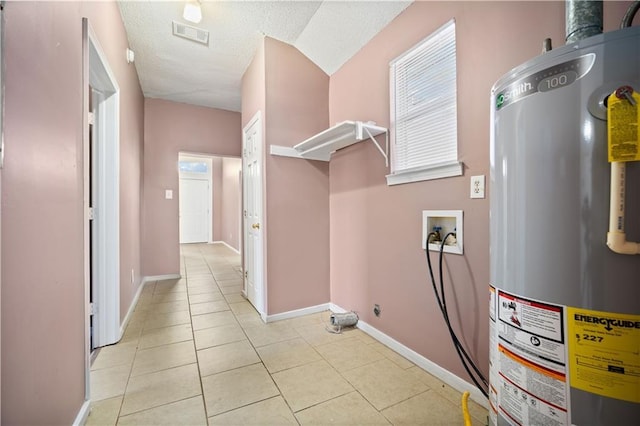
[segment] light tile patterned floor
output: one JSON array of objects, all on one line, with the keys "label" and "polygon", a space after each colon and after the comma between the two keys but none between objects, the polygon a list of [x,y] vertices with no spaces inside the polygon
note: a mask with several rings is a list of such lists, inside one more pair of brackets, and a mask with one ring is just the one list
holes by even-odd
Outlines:
[{"label": "light tile patterned floor", "polygon": [[[329,321],[330,311],[268,324],[263,323],[253,308],[243,297],[239,256],[222,244],[181,246],[181,279],[148,283],[144,288],[122,340],[118,344],[101,349],[91,367],[92,410],[87,425],[282,425],[311,424],[386,425],[390,424],[463,425],[459,393],[359,330],[346,330],[341,334],[331,334],[324,330]],[[486,425],[487,411],[470,400],[470,409],[474,425]]]}]

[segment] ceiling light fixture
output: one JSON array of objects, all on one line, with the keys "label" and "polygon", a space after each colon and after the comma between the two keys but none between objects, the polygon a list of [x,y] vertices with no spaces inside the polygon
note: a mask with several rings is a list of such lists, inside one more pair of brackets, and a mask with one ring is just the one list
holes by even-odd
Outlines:
[{"label": "ceiling light fixture", "polygon": [[183,18],[188,21],[195,23],[199,23],[202,18],[202,14],[200,2],[199,0],[188,0],[185,4],[183,14]]}]

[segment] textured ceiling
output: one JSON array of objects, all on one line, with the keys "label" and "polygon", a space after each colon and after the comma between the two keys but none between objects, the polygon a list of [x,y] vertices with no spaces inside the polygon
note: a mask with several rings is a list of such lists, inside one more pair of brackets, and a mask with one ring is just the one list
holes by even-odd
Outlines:
[{"label": "textured ceiling", "polygon": [[[329,75],[335,72],[374,36],[409,5],[412,1],[286,1],[203,1],[201,2],[203,19],[199,24],[189,23],[182,18],[183,2],[149,1],[120,1],[119,6],[126,29],[131,49],[135,51],[135,64],[145,96],[235,111],[239,111],[241,106],[241,79],[263,37],[268,36],[295,46]],[[172,35],[172,20],[210,31],[208,46]]]}]

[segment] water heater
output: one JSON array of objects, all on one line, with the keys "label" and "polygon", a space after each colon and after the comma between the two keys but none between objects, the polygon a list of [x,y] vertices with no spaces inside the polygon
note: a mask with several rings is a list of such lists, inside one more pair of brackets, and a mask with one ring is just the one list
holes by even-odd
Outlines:
[{"label": "water heater", "polygon": [[[640,241],[640,163],[625,162],[626,174],[612,179],[623,183],[611,192],[612,172],[610,134],[616,131],[608,117],[614,104],[628,113],[624,123],[631,152],[639,146],[637,93],[629,95],[630,88],[640,92],[640,27],[632,27],[588,38],[545,53],[512,70],[494,85],[491,98],[490,303],[490,425],[640,425],[640,255],[616,253],[606,245],[610,226],[624,226],[627,241]],[[609,217],[621,202],[626,215]]]}]

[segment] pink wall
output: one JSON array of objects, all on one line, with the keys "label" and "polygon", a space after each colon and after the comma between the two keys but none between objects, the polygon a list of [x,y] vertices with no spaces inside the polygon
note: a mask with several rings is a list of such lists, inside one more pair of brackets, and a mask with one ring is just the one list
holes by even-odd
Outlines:
[{"label": "pink wall", "polygon": [[[330,78],[330,123],[346,120],[372,120],[384,126],[389,126],[389,62],[452,18],[456,19],[458,74],[458,158],[465,163],[464,176],[388,187],[385,180],[388,170],[379,154],[371,144],[360,144],[336,153],[330,164],[331,180],[331,301],[344,308],[357,311],[363,320],[445,368],[466,379],[466,375],[454,351],[433,295],[421,243],[421,211],[428,209],[462,209],[464,213],[464,256],[446,255],[445,282],[453,325],[483,370],[488,370],[487,287],[489,283],[489,199],[469,200],[469,176],[489,174],[489,93],[494,82],[513,67],[528,59],[539,55],[543,38],[552,37],[554,46],[564,45],[564,2],[415,2]],[[616,27],[622,14],[609,11],[623,9],[618,5],[606,4],[606,26],[610,29]],[[382,314],[378,319],[371,313],[374,303],[381,304]]]},{"label": "pink wall", "polygon": [[[239,156],[241,148],[241,113],[190,105],[157,99],[145,99],[144,185],[143,258],[143,275],[148,276],[179,274],[178,170],[177,166],[179,151],[209,155]],[[166,188],[174,191],[174,198],[167,201],[164,197]]]},{"label": "pink wall", "polygon": [[[125,64],[126,35],[116,3],[48,3],[12,2],[5,5],[5,162],[3,170],[2,215],[2,373],[2,424],[72,424],[83,402],[85,391],[83,236],[82,67],[82,16],[88,16],[121,89],[120,149],[121,153],[121,276],[128,276],[132,267],[139,272],[139,217],[140,165],[142,154],[142,96],[134,68]],[[127,309],[134,291],[127,278],[121,290],[123,310]]]},{"label": "pink wall", "polygon": [[273,314],[329,302],[329,238],[329,195],[328,164],[268,155],[270,144],[291,146],[328,127],[328,107],[329,77],[293,47],[266,37],[256,53],[242,80],[242,122],[245,127],[258,111],[262,113],[265,167],[264,234],[266,244],[266,272],[267,314]]},{"label": "pink wall", "polygon": [[268,152],[270,145],[292,146],[327,128],[329,124],[328,109],[329,77],[294,47],[270,38],[265,38],[265,85],[266,91],[265,126],[266,228],[267,254],[267,314],[273,314],[329,302],[329,170],[328,163],[272,156]]},{"label": "pink wall", "polygon": [[263,130],[264,130],[266,96],[265,75],[265,45],[263,41],[259,46],[251,62],[242,78],[241,96],[242,98],[242,127],[244,128],[259,110],[262,114]]},{"label": "pink wall", "polygon": [[222,186],[221,217],[222,219],[220,240],[225,242],[237,250],[240,250],[240,232],[241,210],[241,195],[242,187],[240,181],[240,174],[242,167],[242,162],[240,158],[228,158],[222,158]]}]

